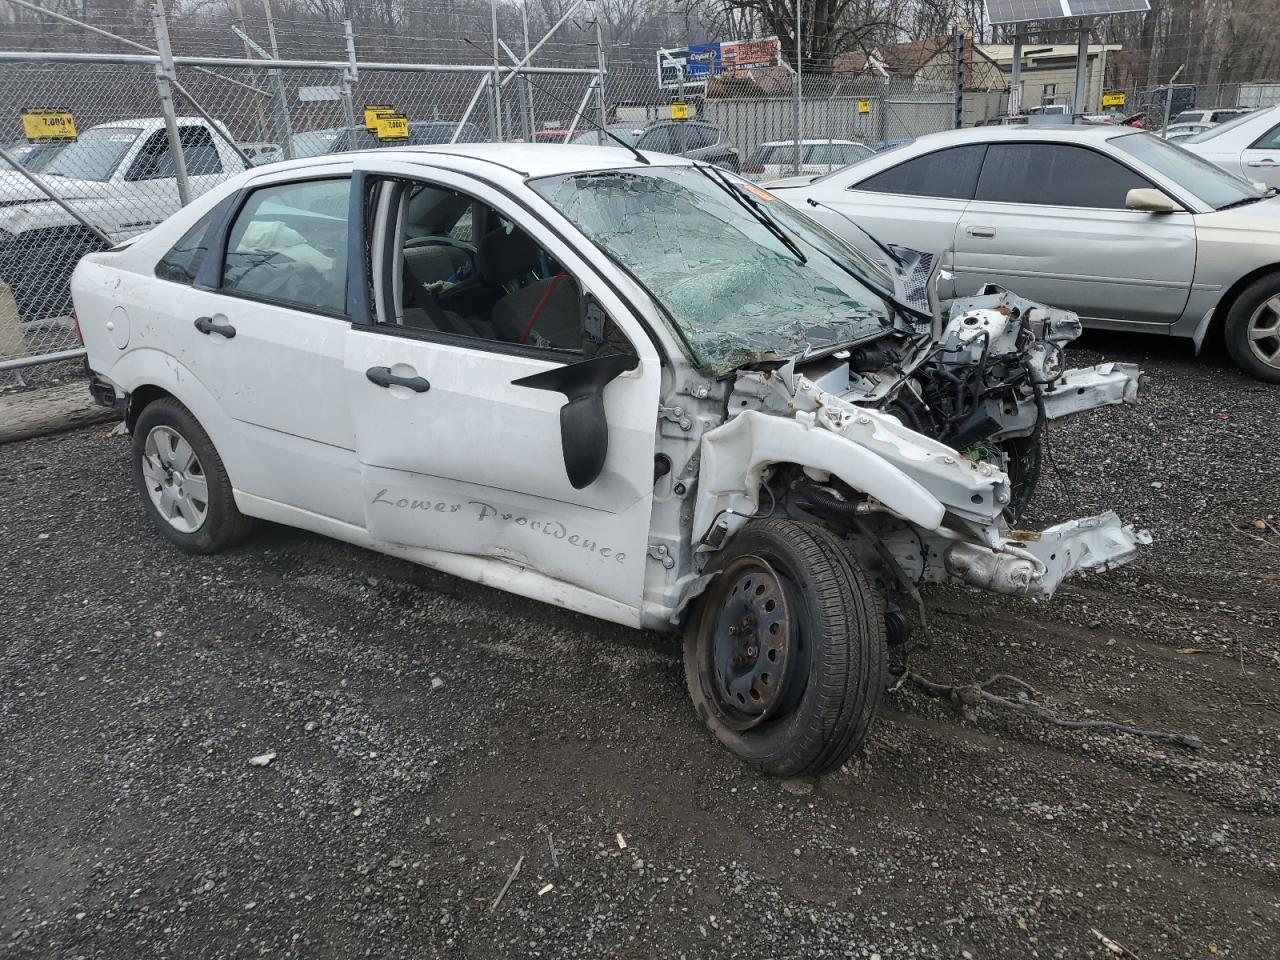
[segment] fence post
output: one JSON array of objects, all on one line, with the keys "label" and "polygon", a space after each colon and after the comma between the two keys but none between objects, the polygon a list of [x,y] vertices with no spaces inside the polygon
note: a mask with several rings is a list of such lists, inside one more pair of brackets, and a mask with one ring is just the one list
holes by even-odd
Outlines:
[{"label": "fence post", "polygon": [[957,28],[954,39],[955,82],[954,128],[958,129],[963,126],[964,61],[964,32]]},{"label": "fence post", "polygon": [[793,172],[798,176],[801,171],[801,120],[802,98],[802,58],[801,35],[801,0],[795,0],[795,49],[794,94],[793,129],[794,138]]},{"label": "fence post", "polygon": [[[605,58],[599,6],[597,1],[595,12],[595,32],[597,52],[597,67],[598,75],[596,92],[600,126],[602,130],[609,124],[606,111],[605,80]],[[599,142],[604,143],[603,139]]]},{"label": "fence post", "polygon": [[496,141],[501,142],[505,139],[502,118],[501,82],[498,37],[498,25],[497,0],[491,0],[492,57],[494,65],[493,70],[493,110],[491,127]]},{"label": "fence post", "polygon": [[349,131],[352,144],[356,143],[355,136],[356,125],[353,98],[353,86],[358,80],[358,67],[355,50],[352,23],[351,19],[345,19],[344,24],[344,29],[346,48],[348,56],[348,66],[344,69],[341,82],[341,92],[346,123]]},{"label": "fence post", "polygon": [[169,39],[163,0],[155,0],[153,8],[153,20],[160,62],[156,67],[157,90],[164,119],[170,152],[174,158],[175,174],[180,204],[185,207],[191,200],[190,186],[172,94],[171,81],[176,80],[176,74]]}]

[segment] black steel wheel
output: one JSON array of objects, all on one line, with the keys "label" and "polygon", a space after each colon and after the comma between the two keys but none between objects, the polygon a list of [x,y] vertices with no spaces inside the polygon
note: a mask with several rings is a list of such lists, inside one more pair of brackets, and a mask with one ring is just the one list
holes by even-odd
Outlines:
[{"label": "black steel wheel", "polygon": [[750,522],[713,562],[715,578],[691,611],[685,641],[686,679],[696,711],[718,740],[733,753],[767,774],[782,776],[815,775],[840,766],[864,738],[878,708],[885,682],[886,639],[883,601],[841,540],[822,526],[783,519]]}]

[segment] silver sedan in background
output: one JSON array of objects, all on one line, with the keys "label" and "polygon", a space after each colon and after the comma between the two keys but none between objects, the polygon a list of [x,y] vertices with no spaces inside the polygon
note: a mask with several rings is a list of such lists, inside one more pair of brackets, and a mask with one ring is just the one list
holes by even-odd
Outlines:
[{"label": "silver sedan in background", "polygon": [[1151,133],[1115,126],[1057,127],[981,127],[923,136],[909,145],[819,178],[791,178],[769,184],[777,195],[814,216],[842,236],[878,256],[876,240],[942,256],[941,297],[973,293],[983,283],[994,282],[1033,299],[1078,312],[1086,326],[1190,337],[1198,350],[1211,331],[1222,331],[1236,366],[1257,379],[1280,383],[1280,198]]}]

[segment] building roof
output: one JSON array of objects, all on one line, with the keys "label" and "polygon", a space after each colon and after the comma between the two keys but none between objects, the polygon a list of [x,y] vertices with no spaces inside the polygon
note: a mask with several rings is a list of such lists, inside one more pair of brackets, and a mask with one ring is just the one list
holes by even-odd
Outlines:
[{"label": "building roof", "polygon": [[[951,34],[921,40],[880,46],[869,50],[848,51],[834,57],[832,73],[837,76],[887,75],[901,77],[913,77],[928,69],[946,69],[948,82],[952,82],[950,72],[953,68],[955,39]],[[983,75],[998,68],[998,64],[985,53],[982,46],[975,46],[971,38],[966,37],[963,42],[964,88],[983,87],[988,85]]]},{"label": "building roof", "polygon": [[[1038,60],[1067,58],[1074,61],[1077,50],[1076,44],[1037,44],[1023,43],[1022,58],[1025,64],[1033,64]],[[987,58],[1004,66],[1012,64],[1014,46],[1010,44],[979,44],[978,48]],[[1087,49],[1089,56],[1096,56],[1102,53],[1123,50],[1123,44],[1090,44]]]}]

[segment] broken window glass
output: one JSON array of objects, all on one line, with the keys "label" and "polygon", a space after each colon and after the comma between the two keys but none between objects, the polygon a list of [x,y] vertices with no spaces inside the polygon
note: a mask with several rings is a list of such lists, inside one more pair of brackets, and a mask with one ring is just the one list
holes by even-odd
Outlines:
[{"label": "broken window glass", "polygon": [[[882,268],[761,188],[735,180],[733,186],[717,182],[691,166],[654,166],[534,179],[529,184],[648,289],[665,310],[693,354],[691,361],[706,375],[721,376],[746,363],[808,355],[879,336],[891,323],[885,301],[812,245],[816,243],[845,262],[848,268],[891,290],[893,286]],[[774,218],[791,247],[761,219]]]}]

